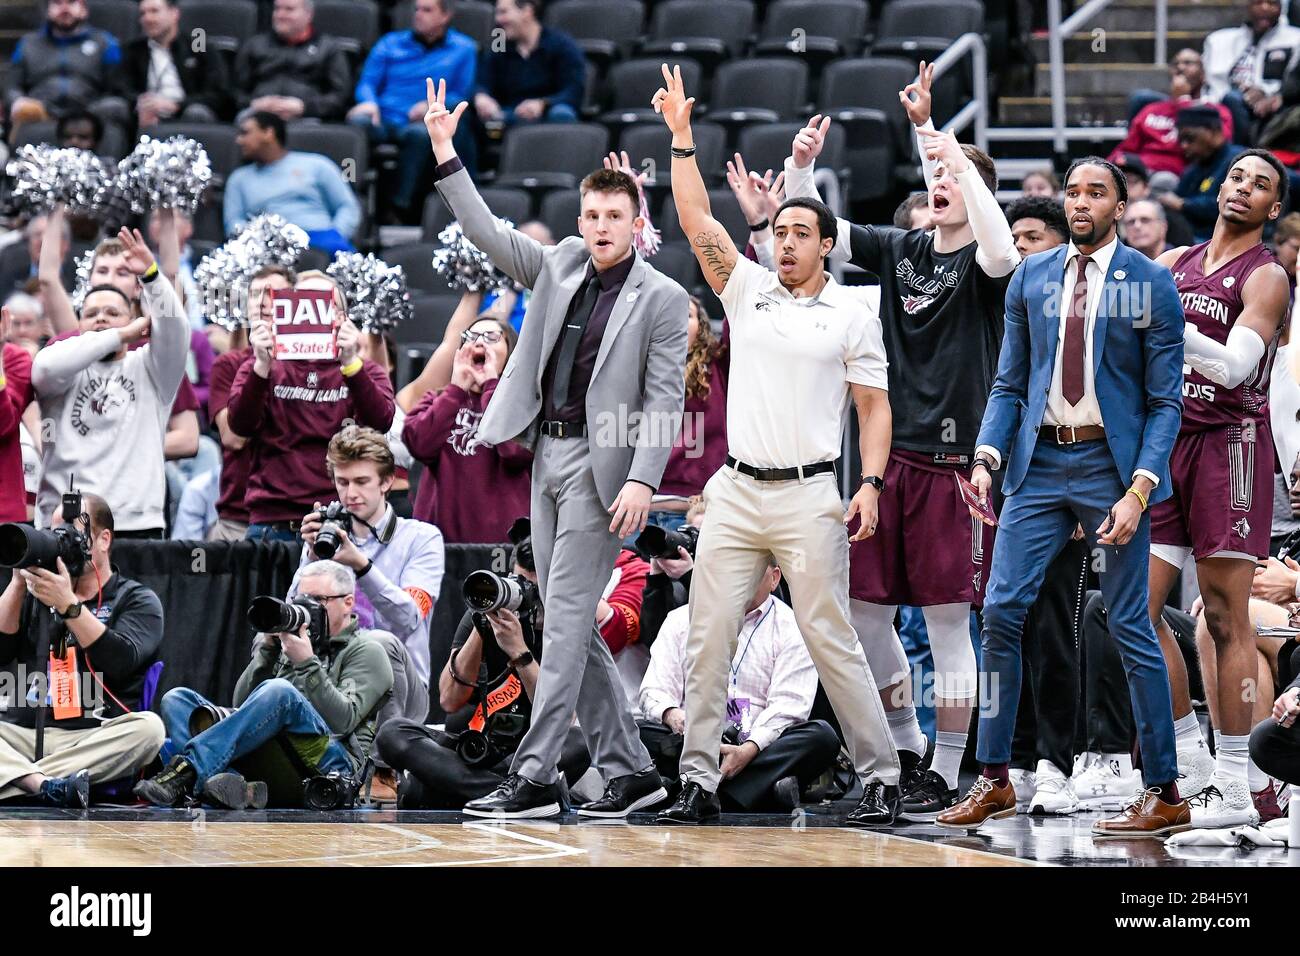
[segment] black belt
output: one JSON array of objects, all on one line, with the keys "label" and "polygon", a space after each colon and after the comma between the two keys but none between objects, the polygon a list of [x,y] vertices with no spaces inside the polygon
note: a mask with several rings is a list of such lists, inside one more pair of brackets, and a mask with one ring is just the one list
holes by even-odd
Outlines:
[{"label": "black belt", "polygon": [[568,438],[587,437],[587,427],[585,423],[576,423],[553,421],[541,421],[541,434],[553,438]]},{"label": "black belt", "polygon": [[289,521],[261,522],[264,526],[276,531],[290,531],[295,533],[299,533],[302,524],[301,520],[287,520]]},{"label": "black belt", "polygon": [[835,464],[834,460],[786,468],[760,468],[743,463],[728,455],[726,459],[726,465],[758,481],[778,481],[797,480],[834,471]]}]

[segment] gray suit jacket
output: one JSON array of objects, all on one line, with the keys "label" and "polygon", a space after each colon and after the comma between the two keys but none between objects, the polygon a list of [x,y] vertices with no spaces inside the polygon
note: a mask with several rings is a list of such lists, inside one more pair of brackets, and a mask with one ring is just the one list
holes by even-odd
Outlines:
[{"label": "gray suit jacket", "polygon": [[[635,480],[657,488],[681,427],[689,305],[686,291],[637,256],[604,332],[585,402],[590,456],[597,490],[606,509],[611,506],[626,481]],[[478,439],[491,445],[511,440],[535,446],[542,404],[542,378],[547,360],[557,343],[569,304],[583,280],[590,256],[581,238],[568,237],[555,246],[546,247],[497,220],[479,196],[467,172],[459,170],[436,184],[469,240],[486,253],[498,268],[532,291],[519,340],[479,425]]]}]

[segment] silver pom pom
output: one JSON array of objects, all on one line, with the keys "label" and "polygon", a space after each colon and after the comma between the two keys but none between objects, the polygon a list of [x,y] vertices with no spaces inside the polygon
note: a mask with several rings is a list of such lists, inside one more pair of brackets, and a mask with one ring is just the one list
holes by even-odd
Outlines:
[{"label": "silver pom pom", "polygon": [[76,313],[80,313],[85,296],[91,286],[90,279],[91,268],[94,258],[94,251],[93,247],[84,251],[76,260],[76,284],[71,297],[71,302]]},{"label": "silver pom pom", "polygon": [[230,240],[207,255],[194,269],[194,280],[204,299],[204,313],[209,320],[233,331],[247,324],[247,296],[249,283],[256,272],[267,265],[292,266],[308,246],[308,236],[302,229],[273,214],[262,214],[250,220]]},{"label": "silver pom pom", "polygon": [[6,165],[6,174],[15,181],[10,198],[15,211],[29,217],[45,213],[58,203],[66,204],[71,214],[94,214],[103,203],[110,187],[110,178],[101,160],[92,151],[72,148],[57,148],[47,144],[29,145],[20,148]]},{"label": "silver pom pom", "polygon": [[135,150],[120,164],[116,187],[129,201],[133,212],[140,214],[152,208],[176,208],[193,216],[213,175],[205,148],[195,140],[176,135],[164,141],[143,134]]},{"label": "silver pom pom", "polygon": [[[466,238],[458,222],[452,222],[437,237],[444,246],[433,253],[432,262],[434,270],[445,278],[451,288],[463,291],[483,292],[513,288],[513,282],[506,274],[497,270],[487,255]],[[507,226],[514,226],[509,220],[503,220]]]},{"label": "silver pom pom", "polygon": [[413,311],[404,271],[401,266],[391,266],[371,254],[337,253],[335,259],[327,269],[327,274],[336,282],[346,298],[349,318],[364,332],[379,334],[392,327],[411,318]]}]

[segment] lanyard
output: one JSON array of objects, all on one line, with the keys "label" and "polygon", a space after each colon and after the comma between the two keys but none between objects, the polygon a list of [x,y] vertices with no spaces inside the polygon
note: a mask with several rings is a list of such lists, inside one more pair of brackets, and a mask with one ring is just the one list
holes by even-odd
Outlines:
[{"label": "lanyard", "polygon": [[744,648],[740,656],[731,668],[731,683],[733,687],[736,686],[740,669],[744,659],[756,634],[764,622],[770,615],[775,606],[775,602],[768,598],[771,602],[768,608],[759,619],[752,630]]}]

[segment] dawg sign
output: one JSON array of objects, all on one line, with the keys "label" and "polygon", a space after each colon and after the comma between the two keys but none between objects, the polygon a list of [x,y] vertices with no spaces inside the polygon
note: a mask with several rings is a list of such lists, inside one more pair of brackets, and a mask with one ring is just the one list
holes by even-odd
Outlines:
[{"label": "dawg sign", "polygon": [[336,347],[337,329],[341,320],[335,309],[333,292],[329,290],[309,290],[273,289],[275,356],[278,360],[334,360],[337,356]]}]

